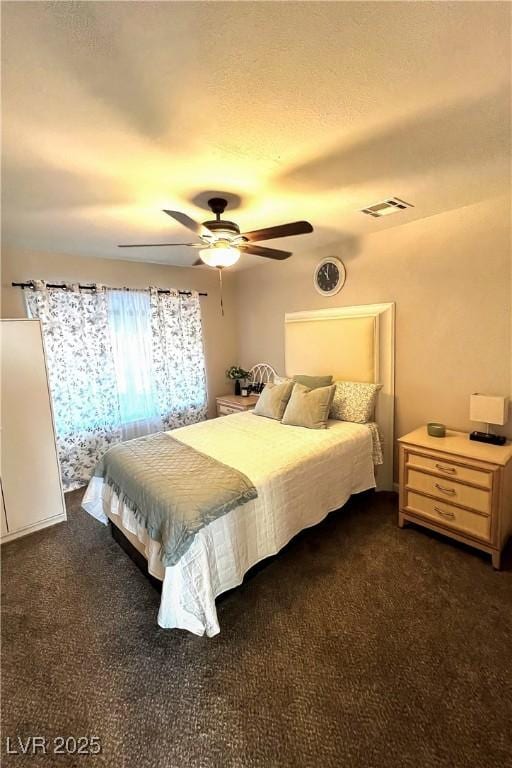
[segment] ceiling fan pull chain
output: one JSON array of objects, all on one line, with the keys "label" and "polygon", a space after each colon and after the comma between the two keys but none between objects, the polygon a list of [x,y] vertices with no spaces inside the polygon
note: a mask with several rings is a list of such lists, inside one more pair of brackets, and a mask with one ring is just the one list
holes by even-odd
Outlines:
[{"label": "ceiling fan pull chain", "polygon": [[219,278],[220,290],[220,301],[221,313],[223,317],[224,315],[223,298],[223,293],[222,272],[222,268],[218,267]]}]

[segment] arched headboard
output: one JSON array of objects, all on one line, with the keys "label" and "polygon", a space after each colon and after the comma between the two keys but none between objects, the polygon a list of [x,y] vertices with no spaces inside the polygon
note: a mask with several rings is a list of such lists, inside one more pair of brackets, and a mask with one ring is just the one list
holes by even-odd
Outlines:
[{"label": "arched headboard", "polygon": [[249,372],[249,381],[254,384],[265,384],[270,381],[273,381],[276,374],[275,368],[266,363],[258,363],[253,365]]},{"label": "arched headboard", "polygon": [[325,375],[332,374],[335,380],[382,383],[383,387],[379,394],[375,418],[384,437],[384,465],[378,468],[377,479],[378,489],[392,490],[393,480],[394,381],[394,302],[290,313],[285,315],[285,359],[286,375],[290,377],[297,374]]}]

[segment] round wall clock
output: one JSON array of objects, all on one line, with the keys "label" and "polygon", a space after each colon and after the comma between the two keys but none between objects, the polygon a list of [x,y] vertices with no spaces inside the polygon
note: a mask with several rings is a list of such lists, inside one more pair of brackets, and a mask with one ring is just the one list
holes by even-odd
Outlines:
[{"label": "round wall clock", "polygon": [[345,283],[346,275],[346,270],[342,261],[333,257],[329,257],[322,260],[317,266],[314,273],[314,284],[316,289],[321,295],[328,296],[334,295],[339,292]]}]

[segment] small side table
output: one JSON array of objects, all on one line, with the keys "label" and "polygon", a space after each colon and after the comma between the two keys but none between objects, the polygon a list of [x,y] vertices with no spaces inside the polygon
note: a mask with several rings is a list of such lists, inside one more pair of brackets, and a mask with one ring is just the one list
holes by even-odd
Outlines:
[{"label": "small side table", "polygon": [[467,433],[447,430],[444,438],[429,437],[425,426],[399,438],[400,454],[400,492],[399,527],[409,522],[418,524],[482,550],[491,555],[494,568],[499,569],[501,565],[501,554],[512,531],[512,445],[496,446],[470,440]]},{"label": "small side table", "polygon": [[254,408],[258,400],[258,395],[250,395],[245,397],[236,395],[227,394],[216,398],[217,416],[223,416],[235,413],[251,410]]}]

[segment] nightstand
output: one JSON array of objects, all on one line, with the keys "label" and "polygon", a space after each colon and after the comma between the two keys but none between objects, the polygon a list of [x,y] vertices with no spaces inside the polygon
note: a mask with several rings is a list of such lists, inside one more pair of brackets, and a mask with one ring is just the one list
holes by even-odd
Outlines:
[{"label": "nightstand", "polygon": [[406,522],[416,523],[480,549],[491,555],[494,568],[500,569],[502,551],[512,531],[512,445],[494,446],[469,440],[468,433],[447,430],[444,439],[428,436],[426,427],[422,427],[399,439],[400,457],[400,481],[399,526],[403,527]]},{"label": "nightstand", "polygon": [[245,397],[227,394],[216,398],[217,416],[223,416],[238,412],[252,410],[258,400],[258,395],[250,395]]}]

